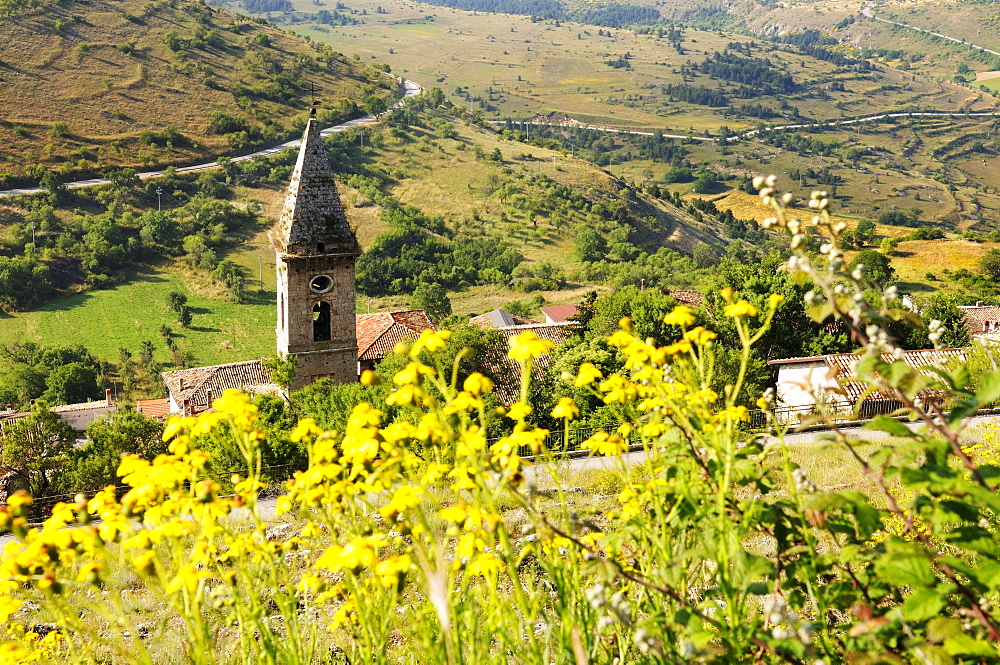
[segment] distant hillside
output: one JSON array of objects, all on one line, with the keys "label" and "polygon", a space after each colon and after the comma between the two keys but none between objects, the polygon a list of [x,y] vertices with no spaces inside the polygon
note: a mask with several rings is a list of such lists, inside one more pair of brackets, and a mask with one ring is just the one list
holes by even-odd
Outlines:
[{"label": "distant hillside", "polygon": [[389,96],[393,81],[375,66],[350,60],[333,50],[280,31],[261,21],[252,21],[192,0],[90,0],[56,3],[9,0],[0,5],[0,85],[6,92],[0,96],[0,181],[37,180],[47,169],[62,174],[93,174],[106,165],[148,166],[183,163],[272,141],[296,133],[307,112],[312,83],[329,119],[355,114],[368,95]]}]

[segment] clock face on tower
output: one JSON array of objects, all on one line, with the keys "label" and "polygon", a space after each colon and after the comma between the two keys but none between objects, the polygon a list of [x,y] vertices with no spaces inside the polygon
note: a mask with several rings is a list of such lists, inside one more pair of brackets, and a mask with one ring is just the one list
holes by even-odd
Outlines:
[{"label": "clock face on tower", "polygon": [[333,281],[328,275],[316,275],[310,282],[310,287],[313,292],[320,294],[329,291],[333,285]]}]

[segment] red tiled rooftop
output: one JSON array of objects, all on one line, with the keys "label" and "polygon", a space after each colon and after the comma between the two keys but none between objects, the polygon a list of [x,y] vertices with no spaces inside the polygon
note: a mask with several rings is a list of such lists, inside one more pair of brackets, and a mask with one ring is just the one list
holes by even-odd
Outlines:
[{"label": "red tiled rooftop", "polygon": [[393,351],[397,344],[404,339],[416,339],[424,329],[436,330],[434,325],[424,310],[405,310],[407,311],[386,312],[356,315],[356,335],[358,346],[358,360],[380,360]]},{"label": "red tiled rooftop", "polygon": [[541,312],[552,322],[563,322],[576,315],[579,311],[577,305],[569,304],[564,305],[556,305],[541,308]]},{"label": "red tiled rooftop", "polygon": [[137,400],[136,407],[137,412],[144,416],[151,418],[164,418],[169,415],[169,398],[159,398],[155,399]]}]

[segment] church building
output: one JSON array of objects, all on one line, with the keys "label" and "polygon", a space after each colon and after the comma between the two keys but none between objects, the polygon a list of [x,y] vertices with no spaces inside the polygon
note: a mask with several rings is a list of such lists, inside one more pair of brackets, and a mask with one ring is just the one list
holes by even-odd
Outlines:
[{"label": "church building", "polygon": [[[308,121],[280,218],[268,235],[276,254],[277,317],[275,330],[278,356],[296,359],[296,376],[289,390],[297,390],[325,377],[338,383],[357,382],[360,371],[358,328],[355,312],[355,263],[361,251],[346,218],[318,124],[314,116]],[[273,383],[270,370],[259,359],[221,365],[169,371],[162,374],[169,393],[165,411],[187,415],[204,411],[225,389],[235,388],[254,393],[280,394],[281,388]],[[382,315],[361,315],[366,369],[392,351],[384,340],[418,336],[423,328],[434,328],[424,312],[395,312]]]},{"label": "church building", "polygon": [[296,378],[290,389],[295,390],[327,376],[337,382],[349,382],[357,379],[357,343],[355,329],[355,262],[361,251],[347,221],[316,119],[310,117],[279,221],[269,235],[276,253],[277,315],[276,335],[278,356],[297,358]]}]

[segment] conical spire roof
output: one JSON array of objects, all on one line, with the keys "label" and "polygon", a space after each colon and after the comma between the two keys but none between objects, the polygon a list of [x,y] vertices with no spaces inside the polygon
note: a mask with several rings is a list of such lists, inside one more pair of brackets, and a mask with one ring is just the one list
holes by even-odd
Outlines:
[{"label": "conical spire roof", "polygon": [[271,241],[277,251],[287,255],[360,254],[357,243],[347,221],[334,179],[333,174],[316,119],[310,117],[305,131],[296,165],[288,188],[283,210],[278,222],[270,233]]}]

